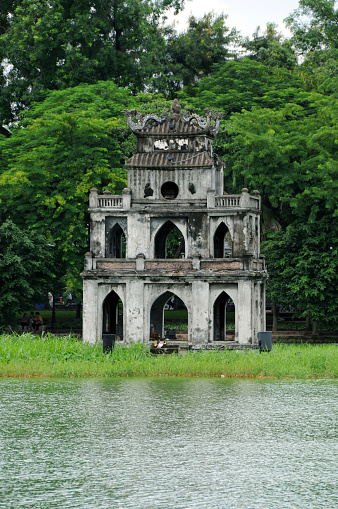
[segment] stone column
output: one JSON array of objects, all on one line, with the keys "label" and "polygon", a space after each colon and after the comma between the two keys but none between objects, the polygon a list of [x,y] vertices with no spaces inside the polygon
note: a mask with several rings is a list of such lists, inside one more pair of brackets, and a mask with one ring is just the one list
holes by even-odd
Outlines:
[{"label": "stone column", "polygon": [[130,280],[126,285],[126,305],[124,309],[124,314],[126,326],[125,331],[126,335],[123,341],[128,343],[133,342],[144,341],[144,324],[143,322],[145,314],[144,309],[144,285],[143,281],[135,280]]},{"label": "stone column", "polygon": [[243,208],[249,208],[250,206],[250,196],[247,188],[243,188],[241,193],[240,202],[240,207]]},{"label": "stone column", "polygon": [[249,280],[240,280],[238,283],[238,296],[236,308],[236,322],[238,334],[238,340],[240,344],[252,344],[254,338],[253,337],[254,332],[252,310],[253,288],[253,283]]},{"label": "stone column", "polygon": [[104,215],[99,212],[95,213],[91,213],[91,217],[90,240],[90,250],[94,256],[99,257],[105,257],[105,219]]},{"label": "stone column", "polygon": [[136,270],[139,271],[143,271],[144,269],[145,261],[145,257],[143,253],[139,253],[136,257]]},{"label": "stone column", "polygon": [[215,208],[215,196],[216,194],[214,189],[208,189],[207,192],[207,208]]},{"label": "stone column", "polygon": [[123,204],[123,209],[129,210],[131,207],[131,190],[128,188],[124,188],[123,191],[123,198],[122,196]]},{"label": "stone column", "polygon": [[93,269],[93,261],[92,254],[91,252],[87,252],[86,254],[85,252],[84,267],[84,271],[88,271]]},{"label": "stone column", "polygon": [[101,334],[98,330],[98,286],[95,280],[84,279],[83,284],[83,341],[88,343],[94,344],[98,338],[101,339]]},{"label": "stone column", "polygon": [[191,287],[191,318],[189,314],[190,325],[189,330],[189,343],[196,345],[204,345],[208,342],[209,336],[209,284],[203,281],[193,281]]},{"label": "stone column", "polygon": [[97,208],[98,206],[98,193],[96,188],[92,188],[90,189],[89,200],[89,208]]}]

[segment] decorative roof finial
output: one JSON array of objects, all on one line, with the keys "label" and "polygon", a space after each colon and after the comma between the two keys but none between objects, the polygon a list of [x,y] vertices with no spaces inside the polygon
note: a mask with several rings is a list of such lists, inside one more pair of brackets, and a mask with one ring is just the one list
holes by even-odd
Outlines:
[{"label": "decorative roof finial", "polygon": [[180,104],[178,102],[177,98],[175,98],[171,106],[171,115],[174,119],[176,117],[180,114],[181,108]]}]

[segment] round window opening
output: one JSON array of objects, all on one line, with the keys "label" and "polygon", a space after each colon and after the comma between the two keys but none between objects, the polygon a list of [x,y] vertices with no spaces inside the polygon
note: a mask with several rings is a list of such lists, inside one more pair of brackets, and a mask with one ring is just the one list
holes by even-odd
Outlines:
[{"label": "round window opening", "polygon": [[173,182],[167,182],[163,184],[161,188],[161,193],[164,198],[170,200],[175,199],[178,195],[179,190],[177,185]]}]

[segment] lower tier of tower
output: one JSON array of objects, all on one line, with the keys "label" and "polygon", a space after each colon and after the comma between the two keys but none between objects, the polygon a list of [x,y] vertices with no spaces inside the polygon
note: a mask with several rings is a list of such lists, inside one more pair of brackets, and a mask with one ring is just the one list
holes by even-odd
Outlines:
[{"label": "lower tier of tower", "polygon": [[176,299],[183,303],[187,318],[187,338],[189,345],[204,345],[225,340],[227,331],[227,310],[231,302],[232,319],[235,323],[235,341],[244,345],[257,345],[257,332],[265,330],[265,292],[266,272],[261,270],[242,270],[233,268],[228,270],[191,270],[182,272],[182,269],[174,271],[168,267],[166,271],[159,267],[140,271],[125,267],[124,270],[99,269],[85,270],[82,275],[83,279],[83,340],[92,344],[102,339],[103,334],[113,334],[118,342],[126,343],[142,341],[147,342],[156,332],[156,337],[164,338],[166,334],[165,325],[165,309]]}]

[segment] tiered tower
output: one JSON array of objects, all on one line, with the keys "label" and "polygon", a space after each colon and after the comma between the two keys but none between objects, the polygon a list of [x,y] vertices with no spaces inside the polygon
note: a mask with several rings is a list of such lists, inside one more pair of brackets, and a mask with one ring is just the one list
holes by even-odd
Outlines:
[{"label": "tiered tower", "polygon": [[[127,124],[137,137],[137,153],[127,160],[128,186],[120,196],[106,191],[100,196],[95,188],[90,191],[90,210],[91,223],[90,252],[86,254],[84,271],[83,340],[93,343],[105,333],[116,334],[116,339],[126,342],[143,340],[148,341],[153,330],[164,336],[164,306],[174,296],[179,297],[188,310],[188,344],[200,346],[226,340],[226,315],[229,301],[235,310],[235,341],[241,344],[256,344],[257,331],[265,331],[265,289],[266,273],[263,258],[260,254],[260,196],[258,191],[249,192],[245,188],[240,195],[224,194],[223,185],[224,165],[213,151],[213,140],[219,129],[219,118],[215,112],[206,110],[206,117],[181,114],[179,104],[175,99],[170,113],[160,118],[153,115],[140,115],[134,110],[127,112]],[[181,238],[178,249],[169,257],[168,239],[175,233]]]}]

